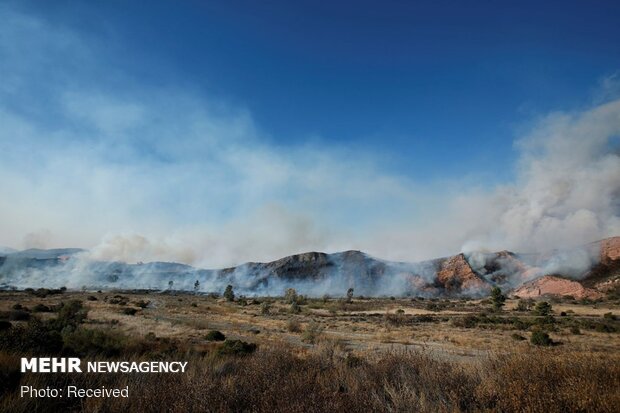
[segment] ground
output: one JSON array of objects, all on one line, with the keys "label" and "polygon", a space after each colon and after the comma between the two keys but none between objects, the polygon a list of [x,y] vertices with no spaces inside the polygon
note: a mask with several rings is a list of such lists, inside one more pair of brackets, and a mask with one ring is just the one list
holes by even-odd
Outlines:
[{"label": "ground", "polygon": [[[536,313],[534,300],[508,299],[501,311],[494,311],[490,299],[354,298],[349,301],[342,298],[311,299],[296,297],[297,307],[282,297],[237,298],[231,302],[217,296],[171,291],[30,291],[0,291],[0,318],[11,320],[0,336],[0,411],[198,411],[490,411],[614,411],[620,402],[620,302],[615,296],[595,301],[546,297],[553,309],[548,317]],[[43,351],[48,355],[75,355],[91,360],[188,360],[188,373],[179,376],[128,374],[53,375],[19,374],[19,357]],[[69,383],[92,387],[130,386],[133,396],[128,399],[21,399],[18,386],[61,387]],[[549,333],[550,345],[542,347],[531,343],[532,334]],[[211,341],[215,330],[223,333],[227,341]],[[56,337],[62,341],[52,351],[46,345]],[[87,308],[87,318],[78,317]],[[233,340],[256,344],[248,346]]]}]

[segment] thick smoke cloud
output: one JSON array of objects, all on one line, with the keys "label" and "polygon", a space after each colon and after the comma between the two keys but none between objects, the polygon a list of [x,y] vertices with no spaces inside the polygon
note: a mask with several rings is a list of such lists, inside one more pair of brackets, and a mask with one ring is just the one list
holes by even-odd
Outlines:
[{"label": "thick smoke cloud", "polygon": [[380,166],[387,160],[362,151],[317,144],[284,148],[271,145],[246,108],[201,96],[185,87],[145,86],[121,70],[123,62],[97,40],[2,5],[0,35],[0,193],[11,195],[0,197],[0,244],[16,248],[77,246],[89,248],[92,260],[175,261],[214,269],[250,261],[268,261],[301,251],[334,251],[357,249],[391,260],[416,261],[463,251],[508,249],[525,253],[572,246],[620,233],[620,158],[617,151],[620,132],[620,99],[604,93],[606,101],[577,111],[555,113],[539,118],[515,144],[518,157],[515,181],[492,189],[456,178],[450,183],[420,182],[392,174]]}]

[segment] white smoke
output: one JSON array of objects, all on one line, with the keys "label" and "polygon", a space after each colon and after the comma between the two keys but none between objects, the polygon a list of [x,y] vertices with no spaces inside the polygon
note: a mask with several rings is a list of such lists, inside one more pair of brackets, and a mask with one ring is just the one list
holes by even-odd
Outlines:
[{"label": "white smoke", "polygon": [[128,261],[176,261],[214,269],[250,261],[267,261],[298,252],[358,249],[389,260],[415,261],[478,249],[526,252],[568,247],[620,234],[620,158],[617,151],[620,132],[620,100],[606,92],[605,101],[579,111],[553,113],[533,123],[526,135],[515,140],[518,157],[516,180],[497,187],[482,187],[456,176],[451,182],[422,182],[389,173],[382,165],[390,161],[375,154],[327,145],[312,144],[282,148],[270,145],[270,139],[254,123],[248,110],[210,99],[174,86],[135,86],[135,80],[117,68],[123,63],[96,46],[97,42],[38,17],[26,15],[0,6],[0,77],[0,193],[11,195],[0,197],[0,245],[57,247],[78,246],[90,249],[92,259]]}]

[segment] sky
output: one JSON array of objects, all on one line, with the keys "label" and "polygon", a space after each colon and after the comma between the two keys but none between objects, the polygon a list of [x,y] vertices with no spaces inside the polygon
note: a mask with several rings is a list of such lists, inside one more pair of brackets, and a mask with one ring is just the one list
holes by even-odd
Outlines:
[{"label": "sky", "polygon": [[489,2],[428,1],[412,2],[320,2],[164,1],[136,2],[0,1],[0,194],[0,245],[16,248],[85,247],[101,259],[140,260],[172,260],[210,267],[273,259],[306,250],[336,251],[357,248],[386,259],[419,260],[470,249],[546,249],[592,241],[601,237],[620,234],[620,141],[620,4],[610,1]]}]

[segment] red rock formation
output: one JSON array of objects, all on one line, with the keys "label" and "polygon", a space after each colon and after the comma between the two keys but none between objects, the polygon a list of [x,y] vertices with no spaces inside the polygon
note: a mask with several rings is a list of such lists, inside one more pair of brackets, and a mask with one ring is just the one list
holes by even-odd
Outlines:
[{"label": "red rock formation", "polygon": [[602,296],[602,294],[592,289],[586,288],[578,282],[550,275],[547,275],[526,283],[512,292],[513,294],[522,298],[533,298],[548,295],[565,296],[569,295],[575,298],[590,298],[594,299]]},{"label": "red rock formation", "polygon": [[612,237],[600,241],[600,259],[602,264],[608,264],[612,261],[620,260],[620,237]]},{"label": "red rock formation", "polygon": [[488,289],[488,284],[477,275],[472,269],[463,253],[447,258],[441,261],[440,266],[437,272],[437,280],[449,291],[475,289]]}]

